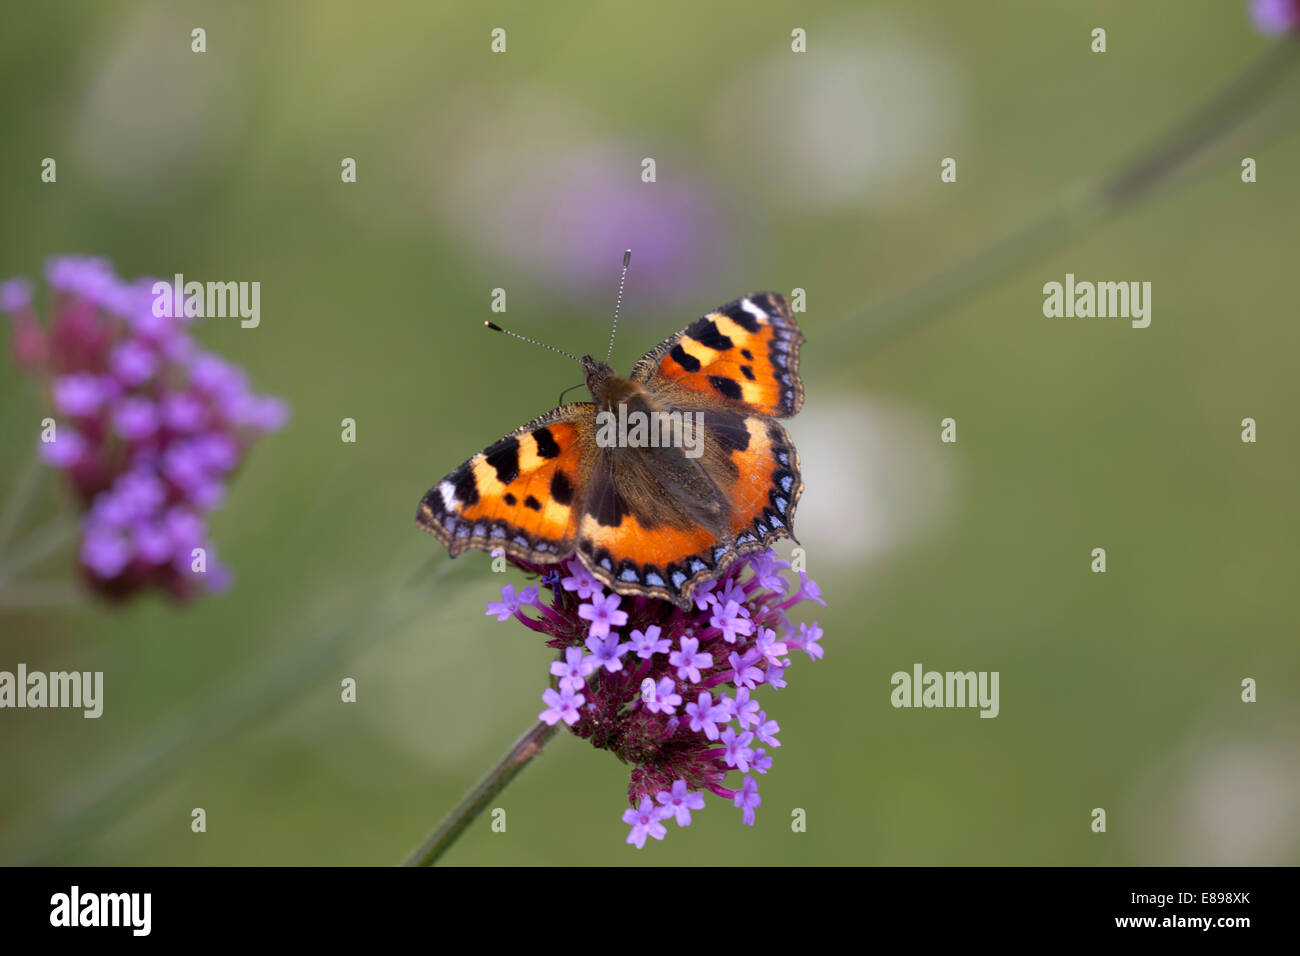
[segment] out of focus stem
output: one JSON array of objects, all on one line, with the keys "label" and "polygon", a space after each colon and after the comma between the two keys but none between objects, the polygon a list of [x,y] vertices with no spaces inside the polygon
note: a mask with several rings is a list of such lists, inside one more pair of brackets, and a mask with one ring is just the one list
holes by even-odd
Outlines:
[{"label": "out of focus stem", "polygon": [[1300,59],[1300,41],[1288,39],[1278,43],[1214,95],[1121,166],[1107,174],[1072,189],[1025,224],[993,244],[881,302],[821,326],[818,344],[830,354],[850,354],[855,348],[897,332],[909,330],[929,321],[1080,237],[1088,228],[1132,207],[1247,120],[1268,102],[1268,95]]},{"label": "out of focus stem", "polygon": [[80,531],[81,525],[79,518],[74,515],[60,515],[31,535],[12,550],[0,554],[0,591],[13,590],[16,586],[15,578],[23,572],[57,551],[76,538]]},{"label": "out of focus stem", "polygon": [[38,487],[40,474],[43,469],[39,456],[33,453],[8,496],[0,513],[0,554],[4,554],[4,550],[28,508]]}]

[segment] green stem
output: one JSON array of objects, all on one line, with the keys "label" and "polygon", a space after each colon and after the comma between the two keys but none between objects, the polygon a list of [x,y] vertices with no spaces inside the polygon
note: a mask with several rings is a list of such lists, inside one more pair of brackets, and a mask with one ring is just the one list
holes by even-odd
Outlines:
[{"label": "green stem", "polygon": [[1223,89],[1114,171],[1069,191],[1036,217],[993,244],[904,291],[858,313],[845,316],[823,326],[819,338],[831,354],[838,354],[946,314],[952,307],[1052,253],[1097,224],[1139,204],[1158,185],[1167,181],[1265,106],[1269,94],[1300,59],[1300,42],[1286,40],[1274,46]]},{"label": "green stem", "polygon": [[7,545],[18,525],[22,516],[26,511],[38,486],[38,480],[44,467],[37,453],[33,453],[6,501],[3,510],[0,514],[0,554]]},{"label": "green stem", "polygon": [[559,723],[550,726],[539,722],[521,737],[494,768],[474,787],[406,861],[404,866],[431,866],[441,857],[493,800],[543,749],[559,728]]},{"label": "green stem", "polygon": [[8,582],[27,569],[37,564],[76,538],[81,528],[81,519],[74,515],[62,515],[54,519],[39,531],[29,537],[17,547],[12,555],[6,557],[0,565],[0,588],[8,588]]}]

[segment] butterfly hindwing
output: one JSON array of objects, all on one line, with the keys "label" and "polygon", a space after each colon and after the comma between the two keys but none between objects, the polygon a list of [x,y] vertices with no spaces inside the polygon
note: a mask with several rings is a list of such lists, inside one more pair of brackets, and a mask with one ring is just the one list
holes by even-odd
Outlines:
[{"label": "butterfly hindwing", "polygon": [[453,471],[424,495],[417,513],[417,524],[439,538],[454,556],[470,548],[495,550],[538,563],[554,562],[570,553],[586,493],[587,475],[592,464],[587,449],[595,446],[590,434],[595,407],[588,403],[572,403],[556,409],[515,430]]},{"label": "butterfly hindwing", "polygon": [[798,372],[799,347],[804,340],[784,295],[761,291],[731,302],[700,318],[644,356],[633,369],[631,381],[653,385],[656,380],[670,382],[740,410],[772,417],[789,417],[800,411],[805,393]]},{"label": "butterfly hindwing", "polygon": [[697,479],[686,468],[669,472],[658,457],[632,454],[607,454],[592,472],[589,497],[578,527],[577,553],[594,575],[620,592],[664,598],[686,606],[696,585],[718,575],[742,555],[766,548],[777,538],[791,536],[794,511],[802,489],[798,455],[784,429],[772,419],[714,408],[704,412],[706,438],[703,456],[696,460]]}]

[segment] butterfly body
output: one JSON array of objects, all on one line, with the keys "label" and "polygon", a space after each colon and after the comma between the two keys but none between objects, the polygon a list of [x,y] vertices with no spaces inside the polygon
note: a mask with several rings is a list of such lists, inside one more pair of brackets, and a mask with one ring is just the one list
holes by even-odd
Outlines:
[{"label": "butterfly body", "polygon": [[776,418],[794,415],[802,405],[803,391],[797,368],[801,336],[783,296],[757,292],[706,315],[644,356],[626,379],[584,355],[584,379],[593,401],[564,405],[515,430],[448,475],[422,498],[416,524],[438,537],[454,556],[470,548],[504,553],[537,564],[555,563],[575,553],[596,578],[619,593],[652,596],[689,606],[694,587],[724,570],[737,558],[793,534],[792,519],[802,487],[797,451]]}]

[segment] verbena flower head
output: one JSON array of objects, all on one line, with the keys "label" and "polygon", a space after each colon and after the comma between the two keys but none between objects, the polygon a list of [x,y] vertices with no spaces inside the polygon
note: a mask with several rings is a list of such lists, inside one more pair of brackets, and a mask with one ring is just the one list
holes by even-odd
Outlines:
[{"label": "verbena flower head", "polygon": [[[186,330],[186,319],[153,314],[152,280],[123,281],[105,259],[67,256],[49,259],[45,274],[52,293],[49,324],[41,324],[32,305],[31,283],[22,278],[0,282],[0,308],[9,314],[15,364],[43,380],[53,407],[54,439],[38,445],[44,461],[64,472],[83,511],[80,563],[85,579],[98,593],[121,598],[155,587],[182,601],[229,585],[231,572],[218,562],[207,533],[205,515],[220,504],[228,481],[257,437],[285,425],[289,412],[283,400],[250,392],[244,370],[199,347]],[[203,548],[203,572],[196,571],[195,548]]]},{"label": "verbena flower head", "polygon": [[517,597],[513,585],[503,587],[500,601],[489,602],[487,615],[515,619],[548,637],[547,644],[561,653],[550,669],[553,685],[544,691],[540,719],[552,725],[562,720],[575,734],[632,766],[623,820],[632,828],[626,840],[641,849],[648,838],[663,840],[666,820],[689,826],[692,810],[703,810],[706,791],[740,808],[743,824],[753,825],[761,800],[755,775],[769,771],[781,726],[762,709],[784,684],[792,650],[802,650],[814,661],[823,655],[819,624],[792,626],[786,611],[805,599],[824,604],[818,587],[801,572],[798,586],[781,574],[791,566],[768,550],[735,563],[716,580],[695,591],[695,603],[687,610],[667,601],[607,592],[575,557],[552,567],[511,562],[541,576],[541,589],[529,588]]},{"label": "verbena flower head", "polygon": [[1265,34],[1300,33],[1300,0],[1251,0],[1250,11],[1252,19],[1257,30]]}]

